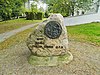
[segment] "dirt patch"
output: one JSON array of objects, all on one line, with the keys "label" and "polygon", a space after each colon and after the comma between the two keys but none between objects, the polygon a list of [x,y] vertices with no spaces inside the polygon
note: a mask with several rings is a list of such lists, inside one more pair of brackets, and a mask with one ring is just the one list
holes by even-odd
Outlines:
[{"label": "dirt patch", "polygon": [[70,52],[73,54],[74,58],[74,59],[71,63],[62,65],[63,66],[49,67],[39,67],[33,66],[28,63],[27,59],[30,55],[30,52],[27,47],[25,43],[23,43],[16,45],[15,46],[5,50],[1,51],[0,52],[0,75],[100,75],[100,47],[98,47],[84,43],[77,42],[72,40],[70,40],[69,43]]}]

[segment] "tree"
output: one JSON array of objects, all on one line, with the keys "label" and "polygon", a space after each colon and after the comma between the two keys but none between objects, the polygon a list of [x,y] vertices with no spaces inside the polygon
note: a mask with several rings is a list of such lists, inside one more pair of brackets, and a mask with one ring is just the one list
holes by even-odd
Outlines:
[{"label": "tree", "polygon": [[0,14],[2,15],[0,15],[4,21],[5,20],[11,19],[12,16],[17,16],[18,19],[18,15],[22,12],[22,8],[23,2],[22,0],[0,0]]},{"label": "tree", "polygon": [[22,12],[22,8],[21,8],[23,4],[24,3],[20,0],[15,0],[14,5],[12,9],[12,13],[14,13],[17,18],[18,18],[18,17],[21,13]]},{"label": "tree", "polygon": [[76,2],[76,6],[74,6],[78,9],[83,9],[85,11],[89,10],[92,5],[93,1],[94,0],[77,0]]},{"label": "tree", "polygon": [[76,9],[82,9],[86,11],[87,10],[89,10],[93,1],[94,0],[42,0],[48,4],[48,11],[51,12],[56,13],[60,13],[66,16],[71,15],[73,16]]},{"label": "tree", "polygon": [[37,3],[36,5],[34,1],[31,5],[31,8],[32,12],[36,12],[34,13],[38,12],[37,5]]},{"label": "tree", "polygon": [[24,9],[25,7],[25,3],[28,1],[29,3],[29,0],[23,0],[22,0],[24,5]]},{"label": "tree", "polygon": [[1,16],[3,20],[12,19],[10,18],[11,16],[12,8],[13,2],[12,4],[12,0],[1,0],[0,3],[0,15],[1,13],[0,17]]},{"label": "tree", "polygon": [[39,10],[40,12],[44,12],[44,8],[40,6]]}]

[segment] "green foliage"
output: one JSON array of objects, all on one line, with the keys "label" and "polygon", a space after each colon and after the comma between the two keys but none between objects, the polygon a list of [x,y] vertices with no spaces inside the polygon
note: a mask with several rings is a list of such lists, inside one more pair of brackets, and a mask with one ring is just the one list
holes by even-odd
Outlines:
[{"label": "green foliage", "polygon": [[43,21],[41,20],[27,20],[23,18],[19,19],[10,20],[5,22],[5,21],[0,22],[0,34],[6,32],[16,29],[20,28],[24,26],[36,23],[41,22]]},{"label": "green foliage", "polygon": [[44,8],[42,7],[40,7],[39,10],[40,12],[44,12]]},{"label": "green foliage", "polygon": [[83,9],[85,11],[89,10],[92,5],[93,1],[94,0],[77,0],[76,3],[75,7],[78,9]]},{"label": "green foliage", "polygon": [[33,2],[31,5],[31,8],[32,12],[37,13],[38,11],[37,6],[38,5]]},{"label": "green foliage", "polygon": [[37,20],[42,20],[43,16],[43,13],[41,12],[39,12],[35,15],[37,16]]},{"label": "green foliage", "polygon": [[2,15],[0,15],[4,21],[5,20],[11,19],[11,17],[17,17],[17,19],[20,14],[21,14],[23,10],[22,9],[23,1],[21,0],[0,0],[0,14]]},{"label": "green foliage", "polygon": [[0,16],[4,19],[2,20],[10,18],[9,19],[11,18],[8,16],[10,16],[12,11],[11,8],[11,4],[9,0],[1,0],[0,3],[0,13],[1,15]]},{"label": "green foliage", "polygon": [[91,3],[92,5],[93,0],[45,0],[47,1],[44,0],[44,2],[46,2],[47,3],[49,7],[48,6],[48,11],[52,13],[61,13],[63,16],[67,16],[72,15],[73,16],[74,15],[74,11],[80,9],[85,10],[85,11],[90,9]]},{"label": "green foliage", "polygon": [[27,21],[28,20],[30,20],[34,19],[34,16],[32,12],[25,12],[26,16]]},{"label": "green foliage", "polygon": [[29,20],[42,20],[43,17],[43,13],[41,12],[36,12],[38,13],[32,12],[26,12],[26,19]]},{"label": "green foliage", "polygon": [[46,11],[44,15],[45,18],[48,18],[49,17],[49,13]]},{"label": "green foliage", "polygon": [[55,13],[60,13],[64,16],[68,16],[72,13],[72,9],[71,4],[72,2],[68,0],[48,0],[46,1],[49,7],[48,6],[48,11],[52,13],[52,12]]},{"label": "green foliage", "polygon": [[26,16],[26,19],[29,20],[33,20],[35,17],[35,13],[31,12],[25,12]]},{"label": "green foliage", "polygon": [[22,0],[22,1],[24,5],[24,9],[25,7],[25,3],[29,0]]},{"label": "green foliage", "polygon": [[10,47],[15,45],[26,41],[27,37],[30,33],[31,32],[32,32],[37,25],[33,28],[31,28],[16,34],[16,35],[11,37],[5,41],[0,43],[0,50],[2,50]]},{"label": "green foliage", "polygon": [[73,39],[78,41],[90,43],[96,45],[100,46],[100,23],[89,23],[87,24],[83,24],[78,26],[74,26],[70,27],[71,26],[67,27],[68,31],[68,35],[70,39]]}]

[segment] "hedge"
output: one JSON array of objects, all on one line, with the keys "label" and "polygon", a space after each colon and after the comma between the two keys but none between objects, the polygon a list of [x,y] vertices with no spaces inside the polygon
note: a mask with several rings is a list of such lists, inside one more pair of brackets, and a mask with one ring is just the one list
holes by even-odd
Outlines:
[{"label": "hedge", "polygon": [[47,18],[50,16],[48,12],[45,12],[45,13],[44,17]]},{"label": "hedge", "polygon": [[29,20],[42,20],[43,16],[42,12],[32,13],[34,12],[27,12],[25,13],[26,15],[26,19]]}]

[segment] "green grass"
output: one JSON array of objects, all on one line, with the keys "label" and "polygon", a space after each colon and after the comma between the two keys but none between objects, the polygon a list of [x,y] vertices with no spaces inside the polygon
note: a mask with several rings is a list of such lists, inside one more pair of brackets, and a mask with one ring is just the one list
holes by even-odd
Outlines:
[{"label": "green grass", "polygon": [[67,27],[68,31],[68,33],[69,39],[73,39],[81,42],[85,42],[90,43],[95,45],[100,46],[100,23],[87,23],[89,24],[84,24],[76,26],[71,26]]},{"label": "green grass", "polygon": [[[99,46],[100,46],[100,23],[90,23],[88,24],[84,24],[77,26],[73,26],[67,27],[68,33],[68,35],[69,39],[73,39],[77,41],[84,42],[85,42]],[[14,36],[13,36],[1,43],[0,44],[0,50],[8,48],[12,46],[20,43],[25,42],[29,34],[34,30],[37,25],[33,28],[31,28],[19,33],[18,33]]]},{"label": "green grass", "polygon": [[37,25],[35,26],[33,27],[35,28],[31,28],[16,34],[16,35],[9,38],[3,42],[0,43],[0,50],[2,50],[13,46],[17,44],[19,44],[25,42],[29,35],[38,25]]},{"label": "green grass", "polygon": [[0,33],[2,33],[16,29],[26,25],[32,24],[43,21],[41,20],[35,20],[31,21],[33,20],[20,19],[14,19],[16,20],[12,20],[0,22]]}]

